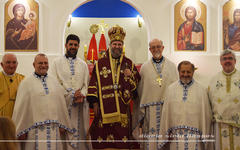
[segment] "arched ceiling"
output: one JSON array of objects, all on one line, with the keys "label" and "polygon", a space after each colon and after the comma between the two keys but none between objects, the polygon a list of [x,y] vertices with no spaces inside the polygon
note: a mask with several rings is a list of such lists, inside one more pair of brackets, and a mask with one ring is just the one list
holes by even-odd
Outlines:
[{"label": "arched ceiling", "polygon": [[88,2],[80,6],[72,13],[72,17],[99,18],[125,18],[130,17],[128,18],[135,17],[138,15],[141,16],[137,10],[133,7],[127,3],[124,2],[120,0],[95,0]]}]

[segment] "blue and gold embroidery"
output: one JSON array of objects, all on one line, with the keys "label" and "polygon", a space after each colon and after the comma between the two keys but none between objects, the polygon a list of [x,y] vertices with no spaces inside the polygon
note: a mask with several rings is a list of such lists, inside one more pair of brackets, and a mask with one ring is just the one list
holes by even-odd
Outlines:
[{"label": "blue and gold embroidery", "polygon": [[223,85],[221,82],[222,81],[217,81],[216,88],[218,89],[224,86]]},{"label": "blue and gold embroidery", "polygon": [[236,122],[237,125],[239,122],[239,115],[237,114],[232,116],[232,120]]}]

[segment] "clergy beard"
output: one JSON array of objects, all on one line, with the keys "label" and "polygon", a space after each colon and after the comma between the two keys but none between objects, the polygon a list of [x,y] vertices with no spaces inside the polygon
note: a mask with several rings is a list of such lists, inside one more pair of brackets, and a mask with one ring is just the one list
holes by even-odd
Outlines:
[{"label": "clergy beard", "polygon": [[72,49],[67,50],[67,56],[70,57],[76,57],[78,51],[76,49],[70,48]]},{"label": "clergy beard", "polygon": [[111,48],[111,54],[113,58],[119,58],[121,56],[122,52],[122,48]]},{"label": "clergy beard", "polygon": [[154,56],[154,59],[159,60],[161,59],[161,53],[160,52],[156,52]]}]

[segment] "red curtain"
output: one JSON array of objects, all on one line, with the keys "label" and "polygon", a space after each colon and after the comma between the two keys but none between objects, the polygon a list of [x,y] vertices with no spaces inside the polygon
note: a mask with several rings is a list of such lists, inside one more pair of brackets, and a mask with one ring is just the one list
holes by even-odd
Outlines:
[{"label": "red curtain", "polygon": [[99,43],[99,52],[104,51],[106,51],[107,50],[106,41],[104,34],[101,34],[100,40]]},{"label": "red curtain", "polygon": [[95,34],[93,34],[93,35],[90,42],[88,51],[87,60],[98,60],[98,59],[97,44],[95,36]]}]

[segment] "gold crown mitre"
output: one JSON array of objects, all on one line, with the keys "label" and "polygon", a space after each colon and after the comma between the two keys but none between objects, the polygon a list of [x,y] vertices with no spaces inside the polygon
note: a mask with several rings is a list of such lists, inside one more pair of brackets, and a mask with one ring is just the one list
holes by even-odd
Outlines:
[{"label": "gold crown mitre", "polygon": [[117,25],[109,29],[108,34],[109,37],[111,42],[114,41],[122,41],[123,43],[126,33],[123,28]]}]

